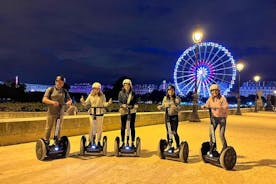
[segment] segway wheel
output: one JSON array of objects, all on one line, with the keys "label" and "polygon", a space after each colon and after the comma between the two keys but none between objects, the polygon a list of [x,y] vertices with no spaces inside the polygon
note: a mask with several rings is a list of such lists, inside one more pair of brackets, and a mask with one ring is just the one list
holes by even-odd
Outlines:
[{"label": "segway wheel", "polygon": [[37,159],[43,161],[46,157],[47,152],[46,145],[43,139],[39,139],[38,141],[37,139],[36,146],[36,155]]},{"label": "segway wheel", "polygon": [[203,142],[201,147],[200,150],[199,156],[200,154],[200,159],[205,163],[207,163],[207,159],[206,161],[204,156],[207,155],[207,152],[210,151],[210,143],[208,142]]},{"label": "segway wheel", "polygon": [[103,138],[103,155],[106,156],[107,154],[107,138],[105,135]]},{"label": "segway wheel", "polygon": [[64,151],[63,149],[63,152],[62,157],[65,158],[67,158],[69,156],[70,150],[70,144],[69,140],[67,136],[63,136],[62,138],[61,136],[60,142],[62,143]]},{"label": "segway wheel", "polygon": [[180,146],[179,157],[181,162],[187,163],[188,161],[189,151],[189,147],[187,142],[185,141],[183,141]]},{"label": "segway wheel", "polygon": [[83,135],[81,138],[80,143],[80,155],[83,156],[85,155],[86,139],[87,138]]},{"label": "segway wheel", "polygon": [[167,145],[167,141],[163,139],[162,138],[159,142],[158,148],[158,152],[159,156],[161,159],[165,159],[164,150],[166,149]]},{"label": "segway wheel", "polygon": [[139,137],[137,137],[136,140],[136,156],[139,157],[141,153],[141,141]]},{"label": "segway wheel", "polygon": [[119,137],[116,137],[114,145],[114,153],[116,157],[117,157],[121,156],[119,154],[119,149],[120,141]]},{"label": "segway wheel", "polygon": [[220,158],[220,163],[223,168],[227,170],[231,170],[235,166],[237,158],[236,152],[234,148],[232,147],[228,147],[221,153]]}]

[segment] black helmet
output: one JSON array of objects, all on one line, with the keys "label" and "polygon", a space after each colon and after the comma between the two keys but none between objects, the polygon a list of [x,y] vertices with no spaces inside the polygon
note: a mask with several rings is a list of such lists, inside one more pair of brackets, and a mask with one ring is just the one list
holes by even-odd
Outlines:
[{"label": "black helmet", "polygon": [[64,77],[62,75],[59,75],[56,77],[56,81],[60,81],[58,80],[63,81],[64,81]]}]

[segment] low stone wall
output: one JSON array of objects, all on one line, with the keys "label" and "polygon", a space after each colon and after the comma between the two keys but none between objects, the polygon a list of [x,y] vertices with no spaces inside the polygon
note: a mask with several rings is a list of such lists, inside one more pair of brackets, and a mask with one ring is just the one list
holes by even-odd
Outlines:
[{"label": "low stone wall", "polygon": [[[46,119],[44,113],[44,117],[22,118],[14,118],[0,119],[0,146],[9,145],[28,142],[34,141],[44,136],[45,123]],[[64,116],[64,122],[62,131],[62,135],[72,136],[77,135],[87,134],[89,130],[89,115],[79,115],[75,116]],[[159,124],[164,122],[164,112],[146,112],[144,113],[137,113],[136,122],[136,127],[143,126]],[[116,113],[106,114],[104,118],[104,123],[103,127],[104,131],[116,130],[120,129],[120,114]],[[186,121],[190,115],[192,111],[181,111],[179,114],[179,121]],[[209,117],[208,111],[204,110],[199,110],[198,114],[200,118],[205,118]],[[253,111],[253,109],[242,109],[242,112],[248,112]],[[236,110],[230,110],[229,114],[234,114]]]},{"label": "low stone wall", "polygon": [[15,118],[25,118],[40,117],[44,117],[46,116],[46,112],[0,112],[0,119]]},{"label": "low stone wall", "polygon": [[[17,118],[28,118],[41,117],[45,117],[47,113],[45,112],[0,112],[0,119],[4,119]],[[85,115],[88,113],[86,112],[79,112],[80,115]]]}]

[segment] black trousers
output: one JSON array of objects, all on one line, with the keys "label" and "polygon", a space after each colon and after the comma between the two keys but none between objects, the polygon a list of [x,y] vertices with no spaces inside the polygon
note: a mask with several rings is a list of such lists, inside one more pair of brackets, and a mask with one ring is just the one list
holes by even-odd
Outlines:
[{"label": "black trousers", "polygon": [[[179,120],[178,119],[178,115],[172,115],[174,116],[169,116],[170,123],[172,134],[174,135],[177,147],[179,147],[180,143],[180,139],[178,134],[177,132]],[[169,142],[169,135],[167,123],[166,124],[167,135],[167,139]]]},{"label": "black trousers", "polygon": [[[123,143],[125,140],[125,132],[127,120],[127,116],[129,115],[121,115],[121,139]],[[131,132],[131,139],[133,143],[135,139],[135,125],[136,113],[132,113],[134,114],[131,114],[130,126]]]}]

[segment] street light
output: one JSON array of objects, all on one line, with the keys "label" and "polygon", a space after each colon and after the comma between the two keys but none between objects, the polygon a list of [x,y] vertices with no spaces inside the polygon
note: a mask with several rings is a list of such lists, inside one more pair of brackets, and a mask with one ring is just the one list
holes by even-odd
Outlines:
[{"label": "street light", "polygon": [[240,74],[242,70],[243,70],[245,65],[240,61],[236,66],[236,67],[238,71],[238,91],[237,104],[237,108],[236,115],[242,115],[240,109],[241,100],[240,97]]},{"label": "street light", "polygon": [[237,70],[240,72],[244,69],[245,66],[244,63],[240,62],[236,65]]},{"label": "street light", "polygon": [[198,30],[194,31],[192,36],[194,43],[200,43],[203,37],[203,32],[201,30]]},{"label": "street light", "polygon": [[191,122],[200,122],[200,120],[198,114],[198,102],[197,85],[197,72],[198,58],[199,48],[199,44],[202,40],[203,36],[203,32],[200,30],[195,30],[192,35],[193,42],[196,44],[196,51],[195,56],[196,62],[195,60],[196,69],[194,74],[195,76],[195,87],[193,97],[193,108],[192,113],[189,120]]},{"label": "street light", "polygon": [[276,97],[276,90],[273,91],[273,92],[275,96],[273,97],[274,101],[273,106],[273,110],[275,113],[276,109],[276,105],[275,107],[276,102],[275,102],[276,100],[275,95]]},{"label": "street light", "polygon": [[253,78],[256,83],[256,91],[255,104],[255,110],[253,111],[258,112],[257,101],[258,97],[257,90],[258,92],[257,85],[261,78],[259,75],[255,75],[254,78]]},{"label": "street light", "polygon": [[257,76],[254,76],[254,80],[255,82],[259,82],[261,78],[259,75],[255,75]]}]

